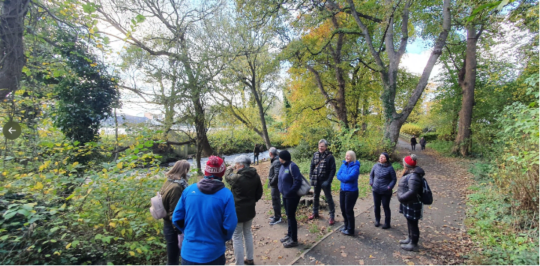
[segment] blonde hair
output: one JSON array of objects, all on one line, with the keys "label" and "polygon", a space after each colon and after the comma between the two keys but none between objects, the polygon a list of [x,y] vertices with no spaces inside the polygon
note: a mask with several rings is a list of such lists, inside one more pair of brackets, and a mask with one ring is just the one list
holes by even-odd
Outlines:
[{"label": "blonde hair", "polygon": [[168,179],[178,180],[182,178],[187,179],[187,173],[189,172],[190,166],[189,162],[185,160],[180,160],[175,163],[171,170],[170,170],[165,174]]},{"label": "blonde hair", "polygon": [[357,159],[356,160],[356,155],[354,151],[350,150],[346,152],[346,156],[347,154],[351,155],[352,159],[351,157],[351,162],[355,162]]}]

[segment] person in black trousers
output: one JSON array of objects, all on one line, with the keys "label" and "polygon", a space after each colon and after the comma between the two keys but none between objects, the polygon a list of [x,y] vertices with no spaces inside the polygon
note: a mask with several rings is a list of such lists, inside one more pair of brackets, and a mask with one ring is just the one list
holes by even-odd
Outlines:
[{"label": "person in black trousers", "polygon": [[279,178],[279,172],[281,167],[281,163],[278,157],[278,150],[274,147],[269,148],[269,155],[271,159],[271,166],[269,170],[268,180],[271,191],[272,204],[274,212],[274,216],[271,217],[269,224],[272,225],[277,224],[282,222],[281,215],[281,195],[278,188]]},{"label": "person in black trousers", "polygon": [[401,248],[408,251],[418,251],[418,244],[420,233],[418,221],[422,219],[423,211],[423,203],[420,201],[419,196],[422,192],[423,186],[423,179],[425,174],[424,170],[417,166],[416,165],[417,158],[415,154],[411,154],[403,159],[404,171],[399,183],[397,196],[400,203],[400,212],[404,215],[407,220],[408,230],[408,238],[400,241]]},{"label": "person in black trousers", "polygon": [[421,150],[425,150],[426,145],[426,141],[423,136],[420,140]]},{"label": "person in black trousers", "polygon": [[417,143],[416,137],[413,135],[411,139],[410,138],[411,150],[415,150],[415,147]]},{"label": "person in black trousers", "polygon": [[340,205],[344,221],[344,226],[341,231],[345,235],[353,236],[355,232],[355,224],[354,207],[358,198],[359,193],[358,188],[358,182],[360,162],[356,160],[356,154],[352,151],[347,151],[345,160],[339,170],[337,176],[338,180],[341,181],[340,192]]},{"label": "person in black trousers", "polygon": [[259,155],[261,151],[261,149],[259,145],[260,144],[256,144],[254,148],[254,152],[253,150],[254,156],[253,163],[254,165],[256,160],[257,162],[257,166],[259,162]]},{"label": "person in black trousers", "polygon": [[279,177],[278,186],[279,190],[282,194],[287,217],[288,223],[288,231],[287,236],[281,239],[280,240],[285,248],[289,248],[298,246],[298,237],[296,216],[296,212],[300,199],[298,192],[302,184],[302,179],[300,171],[297,165],[291,161],[291,154],[285,150],[279,153],[279,159],[282,164],[279,173]]},{"label": "person in black trousers", "polygon": [[385,215],[385,222],[381,229],[386,229],[390,228],[391,217],[390,202],[392,195],[392,190],[395,185],[397,180],[395,171],[389,160],[389,155],[386,153],[382,153],[379,158],[379,162],[374,165],[370,173],[370,185],[372,188],[374,202],[375,222],[375,227],[379,227],[381,218],[380,211],[381,202],[382,203]]}]

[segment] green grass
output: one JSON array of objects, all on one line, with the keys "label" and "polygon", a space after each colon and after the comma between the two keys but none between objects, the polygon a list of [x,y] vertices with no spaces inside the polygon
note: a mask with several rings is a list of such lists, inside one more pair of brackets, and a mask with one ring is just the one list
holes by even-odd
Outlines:
[{"label": "green grass", "polygon": [[436,140],[436,141],[429,142],[426,146],[435,150],[441,154],[443,155],[450,156],[452,153],[452,148],[454,143],[451,141]]}]

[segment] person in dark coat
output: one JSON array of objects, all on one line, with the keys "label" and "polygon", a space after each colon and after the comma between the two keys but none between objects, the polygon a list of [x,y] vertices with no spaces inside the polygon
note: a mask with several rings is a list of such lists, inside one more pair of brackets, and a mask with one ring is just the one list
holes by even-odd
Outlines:
[{"label": "person in dark coat", "polygon": [[397,180],[395,171],[389,160],[389,155],[385,152],[380,155],[378,163],[374,165],[370,173],[370,185],[372,188],[374,202],[375,222],[375,227],[379,227],[381,218],[380,211],[381,202],[382,203],[385,215],[385,222],[381,229],[386,229],[390,228],[391,215],[390,202],[392,196],[392,192]]},{"label": "person in dark coat", "polygon": [[417,143],[416,137],[413,135],[411,139],[410,138],[411,150],[415,150],[415,147]]},{"label": "person in dark coat", "polygon": [[328,142],[322,138],[318,144],[318,152],[314,153],[311,163],[310,170],[310,174],[311,184],[314,188],[314,194],[313,213],[307,218],[311,220],[319,217],[318,208],[319,210],[319,199],[321,190],[323,189],[329,209],[329,224],[332,225],[335,223],[334,214],[335,216],[335,205],[332,197],[331,188],[331,184],[336,172],[335,159],[331,152],[327,150]]},{"label": "person in dark coat", "polygon": [[353,236],[355,231],[355,224],[354,207],[358,198],[359,193],[358,188],[358,182],[360,162],[356,160],[356,154],[352,151],[347,151],[345,159],[338,172],[337,177],[340,182],[341,180],[340,193],[340,205],[344,221],[344,226],[341,231],[345,235]]},{"label": "person in dark coat", "polygon": [[[238,222],[233,237],[233,244],[236,261],[236,265],[254,265],[254,255],[253,238],[251,228],[253,219],[256,215],[256,202],[262,198],[263,190],[261,180],[255,168],[250,167],[251,160],[246,156],[242,155],[235,158],[235,166],[228,168],[224,176],[227,183],[231,186],[231,190],[233,194]],[[245,243],[246,257],[244,259],[244,241]],[[233,173],[235,168],[238,173]]]},{"label": "person in dark coat", "polygon": [[279,171],[281,167],[281,162],[279,161],[277,148],[271,147],[269,150],[269,155],[271,159],[271,166],[269,170],[268,181],[271,190],[272,204],[274,212],[274,216],[270,217],[270,225],[278,224],[282,222],[281,215],[281,195],[278,188],[279,176]]},{"label": "person in dark coat", "polygon": [[424,137],[421,137],[420,141],[421,149],[421,150],[425,150],[426,143],[426,139],[425,141]]},{"label": "person in dark coat", "polygon": [[167,265],[179,265],[180,261],[179,235],[181,235],[180,239],[184,238],[183,237],[182,233],[173,226],[172,217],[177,204],[181,197],[184,189],[188,187],[187,174],[190,168],[190,164],[186,160],[182,160],[176,162],[172,169],[166,173],[167,180],[163,185],[160,191],[162,198],[162,202],[164,207],[167,212],[167,216],[163,218],[164,228],[163,230],[167,245]]},{"label": "person in dark coat", "polygon": [[418,243],[420,234],[418,222],[422,218],[423,212],[423,204],[419,199],[423,189],[423,179],[425,174],[424,170],[417,166],[416,165],[417,158],[415,154],[411,154],[403,159],[404,171],[399,183],[397,195],[398,199],[400,202],[400,212],[404,215],[407,220],[408,230],[408,238],[400,241],[401,248],[408,251],[418,251]]},{"label": "person in dark coat", "polygon": [[279,173],[278,187],[282,195],[288,222],[288,232],[286,236],[280,240],[285,248],[289,248],[298,246],[298,234],[296,216],[296,212],[300,199],[298,192],[302,184],[302,179],[300,171],[297,165],[291,161],[291,154],[286,150],[279,152],[279,159],[282,164]]},{"label": "person in dark coat", "polygon": [[261,149],[259,145],[260,144],[256,144],[254,148],[253,154],[254,152],[254,158],[253,163],[254,165],[256,160],[257,162],[257,166],[259,162],[259,155],[261,151]]}]

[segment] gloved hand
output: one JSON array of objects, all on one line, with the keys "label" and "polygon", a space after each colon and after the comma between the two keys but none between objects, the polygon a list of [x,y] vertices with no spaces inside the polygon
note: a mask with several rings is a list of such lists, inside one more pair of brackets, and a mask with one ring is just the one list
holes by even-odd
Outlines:
[{"label": "gloved hand", "polygon": [[321,187],[329,187],[330,185],[330,180],[326,180],[328,181],[324,181],[321,185]]}]

